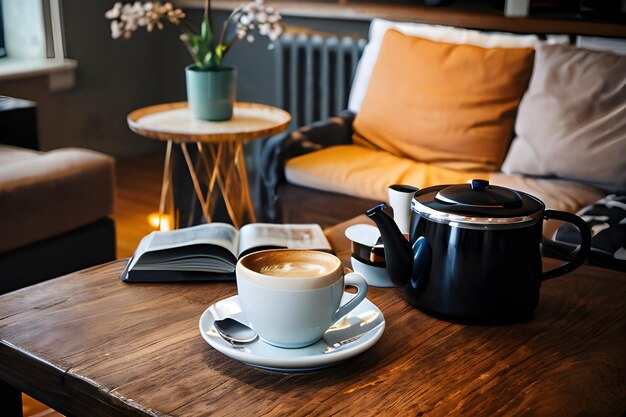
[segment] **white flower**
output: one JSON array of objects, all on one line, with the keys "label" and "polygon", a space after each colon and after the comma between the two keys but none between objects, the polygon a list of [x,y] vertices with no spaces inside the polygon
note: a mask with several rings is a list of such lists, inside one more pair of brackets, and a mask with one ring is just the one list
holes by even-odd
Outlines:
[{"label": "white flower", "polygon": [[265,7],[262,0],[256,0],[255,2],[251,2],[244,5],[235,13],[231,17],[232,21],[236,24],[236,35],[238,39],[245,39],[249,42],[254,42],[254,37],[250,32],[256,29],[259,35],[268,37],[273,42],[280,36],[283,30],[282,27],[280,14],[273,7]]},{"label": "white flower", "polygon": [[280,24],[273,24],[270,31],[267,35],[271,42],[275,41],[279,38],[283,31],[283,26]]},{"label": "white flower", "polygon": [[150,20],[149,16],[145,15],[141,15],[143,16],[139,16],[136,21],[138,26],[141,27],[146,27]]},{"label": "white flower", "polygon": [[[163,0],[142,1],[132,0],[128,3],[116,2],[112,8],[105,12],[105,17],[110,20],[111,34],[114,39],[122,37],[130,38],[135,30],[144,26],[149,33],[156,28],[162,29],[166,21],[181,28],[186,36],[182,39],[189,46],[190,34],[195,33],[191,28],[182,25],[186,15],[182,10],[173,6],[171,2],[162,3]],[[220,52],[219,58],[228,51],[235,41],[244,39],[248,42],[253,43],[256,35],[268,37],[270,41],[268,49],[274,48],[273,42],[280,36],[283,30],[280,14],[273,8],[264,6],[263,0],[248,1],[248,3],[236,9],[230,16],[221,36],[219,45],[214,46],[215,51]],[[196,51],[189,49],[196,61],[200,52]],[[234,32],[235,38],[233,39],[232,26],[236,26]],[[212,58],[208,65],[216,65]],[[219,66],[220,59],[215,60]],[[207,56],[201,57],[204,61]]]},{"label": "white flower", "polygon": [[105,13],[105,17],[108,19],[112,20],[113,19],[117,19],[120,15],[122,4],[121,2],[116,2],[113,7]]},{"label": "white flower", "polygon": [[141,2],[138,1],[132,4],[129,3],[123,6],[122,13],[131,16],[136,16],[143,15],[144,11],[143,6]]},{"label": "white flower", "polygon": [[251,12],[253,5],[254,7],[254,3],[248,3],[242,6],[241,7],[241,11],[243,14],[247,14]]},{"label": "white flower", "polygon": [[123,26],[124,26],[122,22],[116,20],[112,20],[114,21],[111,21],[111,35],[113,39],[117,39],[122,36],[124,32],[123,30]]},{"label": "white flower", "polygon": [[136,30],[138,26],[135,20],[130,20],[125,22],[124,29],[125,32],[124,35],[127,39],[131,36],[132,32]]},{"label": "white flower", "polygon": [[245,38],[247,34],[247,27],[243,25],[239,24],[237,24],[236,32],[237,34],[237,38],[240,39],[240,40]]},{"label": "white flower", "polygon": [[251,20],[247,14],[245,15],[241,15],[239,22],[243,25],[247,25],[246,26],[251,23]]},{"label": "white flower", "polygon": [[259,34],[263,36],[268,36],[270,32],[271,28],[271,24],[267,23],[263,23],[258,26],[259,31]]}]

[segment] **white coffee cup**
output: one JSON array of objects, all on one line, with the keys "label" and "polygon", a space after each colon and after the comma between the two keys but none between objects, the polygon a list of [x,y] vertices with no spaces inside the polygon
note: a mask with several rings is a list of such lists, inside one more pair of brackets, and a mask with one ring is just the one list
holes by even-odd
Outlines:
[{"label": "white coffee cup", "polygon": [[[236,274],[238,293],[242,310],[251,326],[263,341],[275,346],[286,348],[297,348],[307,346],[319,340],[331,325],[354,309],[365,297],[367,290],[367,284],[363,277],[355,272],[344,275],[342,263],[338,258],[328,253],[317,251],[279,249],[252,253],[239,260],[236,267]],[[359,291],[346,304],[340,305],[345,286],[355,286]]]}]

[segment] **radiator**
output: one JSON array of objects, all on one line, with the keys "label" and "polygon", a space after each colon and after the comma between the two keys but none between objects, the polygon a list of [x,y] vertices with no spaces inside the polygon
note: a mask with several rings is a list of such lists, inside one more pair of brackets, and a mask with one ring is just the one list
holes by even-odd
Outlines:
[{"label": "radiator", "polygon": [[276,89],[277,105],[291,113],[292,117],[291,129],[333,116],[346,109],[350,90],[358,61],[366,44],[366,40],[349,37],[344,37],[286,33],[281,36],[275,45],[274,52],[276,63]]}]

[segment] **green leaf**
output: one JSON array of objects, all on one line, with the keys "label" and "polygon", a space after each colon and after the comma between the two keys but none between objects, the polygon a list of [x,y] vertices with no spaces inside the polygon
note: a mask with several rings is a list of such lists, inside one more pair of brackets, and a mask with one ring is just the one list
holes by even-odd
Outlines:
[{"label": "green leaf", "polygon": [[211,26],[209,21],[208,18],[205,18],[202,23],[201,26],[201,33],[200,35],[203,43],[205,43],[210,46],[210,45],[213,40],[213,35]]},{"label": "green leaf", "polygon": [[[214,68],[218,66],[221,59],[221,50],[216,49],[215,53],[212,52],[213,34],[209,19],[205,17],[201,25],[201,29],[199,34],[187,32],[179,37],[185,43],[197,66],[202,69]],[[219,52],[220,56],[216,56]]]},{"label": "green leaf", "polygon": [[207,66],[207,67],[211,65],[210,64],[213,58],[213,54],[209,52],[209,53],[204,56],[203,60],[203,64]]},{"label": "green leaf", "polygon": [[194,62],[198,67],[202,67],[202,63],[198,53],[197,43],[198,43],[197,35],[189,33],[185,33],[180,35],[180,39],[184,43]]},{"label": "green leaf", "polygon": [[191,33],[187,33],[180,35],[180,39],[191,48],[197,48],[198,42],[198,36]]}]

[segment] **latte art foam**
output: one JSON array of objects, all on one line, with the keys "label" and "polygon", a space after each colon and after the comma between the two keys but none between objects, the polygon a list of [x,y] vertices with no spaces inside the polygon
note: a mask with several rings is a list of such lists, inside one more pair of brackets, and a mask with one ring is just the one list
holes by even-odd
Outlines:
[{"label": "latte art foam", "polygon": [[262,287],[277,289],[296,290],[305,290],[325,288],[337,283],[343,275],[343,269],[340,259],[333,255],[321,251],[303,250],[278,249],[257,252],[247,255],[240,259],[236,268],[238,281],[246,280]]},{"label": "latte art foam", "polygon": [[301,278],[314,277],[327,274],[333,270],[332,265],[321,263],[314,263],[303,261],[295,261],[284,262],[261,266],[258,270],[258,272],[264,275],[289,278]]}]

